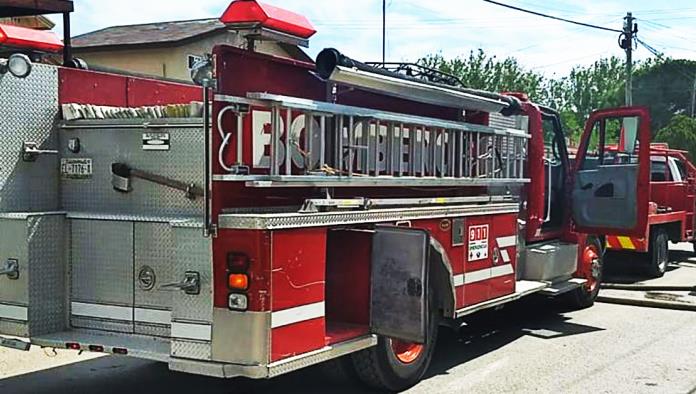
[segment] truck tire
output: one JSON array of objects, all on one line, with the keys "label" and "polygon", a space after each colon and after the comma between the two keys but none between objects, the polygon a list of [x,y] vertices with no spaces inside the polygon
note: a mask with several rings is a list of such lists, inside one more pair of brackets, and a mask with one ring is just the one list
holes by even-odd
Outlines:
[{"label": "truck tire", "polygon": [[669,262],[669,256],[668,247],[669,237],[667,233],[664,229],[658,227],[651,231],[650,241],[648,255],[649,260],[647,269],[649,275],[656,278],[664,276]]},{"label": "truck tire", "polygon": [[437,339],[439,318],[436,309],[431,307],[427,328],[425,343],[421,345],[413,343],[408,343],[380,336],[377,345],[351,355],[355,372],[359,380],[371,388],[391,392],[400,392],[413,386],[420,381],[428,369],[433,355]]},{"label": "truck tire", "polygon": [[567,294],[566,300],[570,307],[574,309],[583,309],[592,306],[598,295],[603,276],[604,260],[603,244],[599,238],[595,236],[588,236],[581,252],[581,265],[580,270],[582,274],[582,278],[587,280],[586,284]]}]

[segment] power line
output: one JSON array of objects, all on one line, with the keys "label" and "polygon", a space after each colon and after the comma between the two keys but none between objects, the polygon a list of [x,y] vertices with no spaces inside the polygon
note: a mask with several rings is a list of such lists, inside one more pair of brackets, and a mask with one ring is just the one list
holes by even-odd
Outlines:
[{"label": "power line", "polygon": [[485,2],[507,8],[526,13],[542,17],[565,22],[591,28],[619,33],[623,33],[624,31],[605,27],[572,20],[542,13],[530,10],[525,9],[491,0],[482,0]]}]

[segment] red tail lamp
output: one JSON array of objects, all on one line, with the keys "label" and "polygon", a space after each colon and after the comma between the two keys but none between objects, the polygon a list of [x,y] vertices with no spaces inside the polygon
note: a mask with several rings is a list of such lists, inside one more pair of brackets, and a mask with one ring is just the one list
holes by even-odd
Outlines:
[{"label": "red tail lamp", "polygon": [[263,27],[304,39],[308,38],[315,34],[316,30],[305,16],[277,7],[251,0],[236,0],[231,3],[220,19],[220,21],[227,25],[238,25],[259,24]]},{"label": "red tail lamp", "polygon": [[44,52],[49,52],[53,53],[61,51],[64,46],[62,42],[55,33],[48,31],[41,31],[12,25],[0,24],[0,46],[7,46]]}]

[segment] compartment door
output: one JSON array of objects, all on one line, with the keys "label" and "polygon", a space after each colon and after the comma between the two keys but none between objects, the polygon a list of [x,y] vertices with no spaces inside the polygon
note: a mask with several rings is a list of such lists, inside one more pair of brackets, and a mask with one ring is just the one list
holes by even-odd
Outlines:
[{"label": "compartment door", "polygon": [[428,233],[422,230],[399,227],[381,226],[376,229],[373,237],[371,272],[371,295],[370,324],[372,332],[378,334],[397,339],[421,343],[425,341],[427,320],[427,269],[429,237]]},{"label": "compartment door", "polygon": [[648,109],[643,107],[631,107],[598,111],[592,114],[586,126],[578,152],[575,165],[572,189],[572,215],[578,232],[594,234],[643,236],[646,230],[650,189],[650,118]]}]

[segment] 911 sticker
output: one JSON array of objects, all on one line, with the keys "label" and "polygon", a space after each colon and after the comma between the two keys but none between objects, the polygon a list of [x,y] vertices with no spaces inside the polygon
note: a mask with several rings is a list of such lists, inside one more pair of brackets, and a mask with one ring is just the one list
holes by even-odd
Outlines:
[{"label": "911 sticker", "polygon": [[489,242],[489,225],[481,225],[469,226],[468,231],[468,261],[474,261],[483,260],[488,258]]}]

